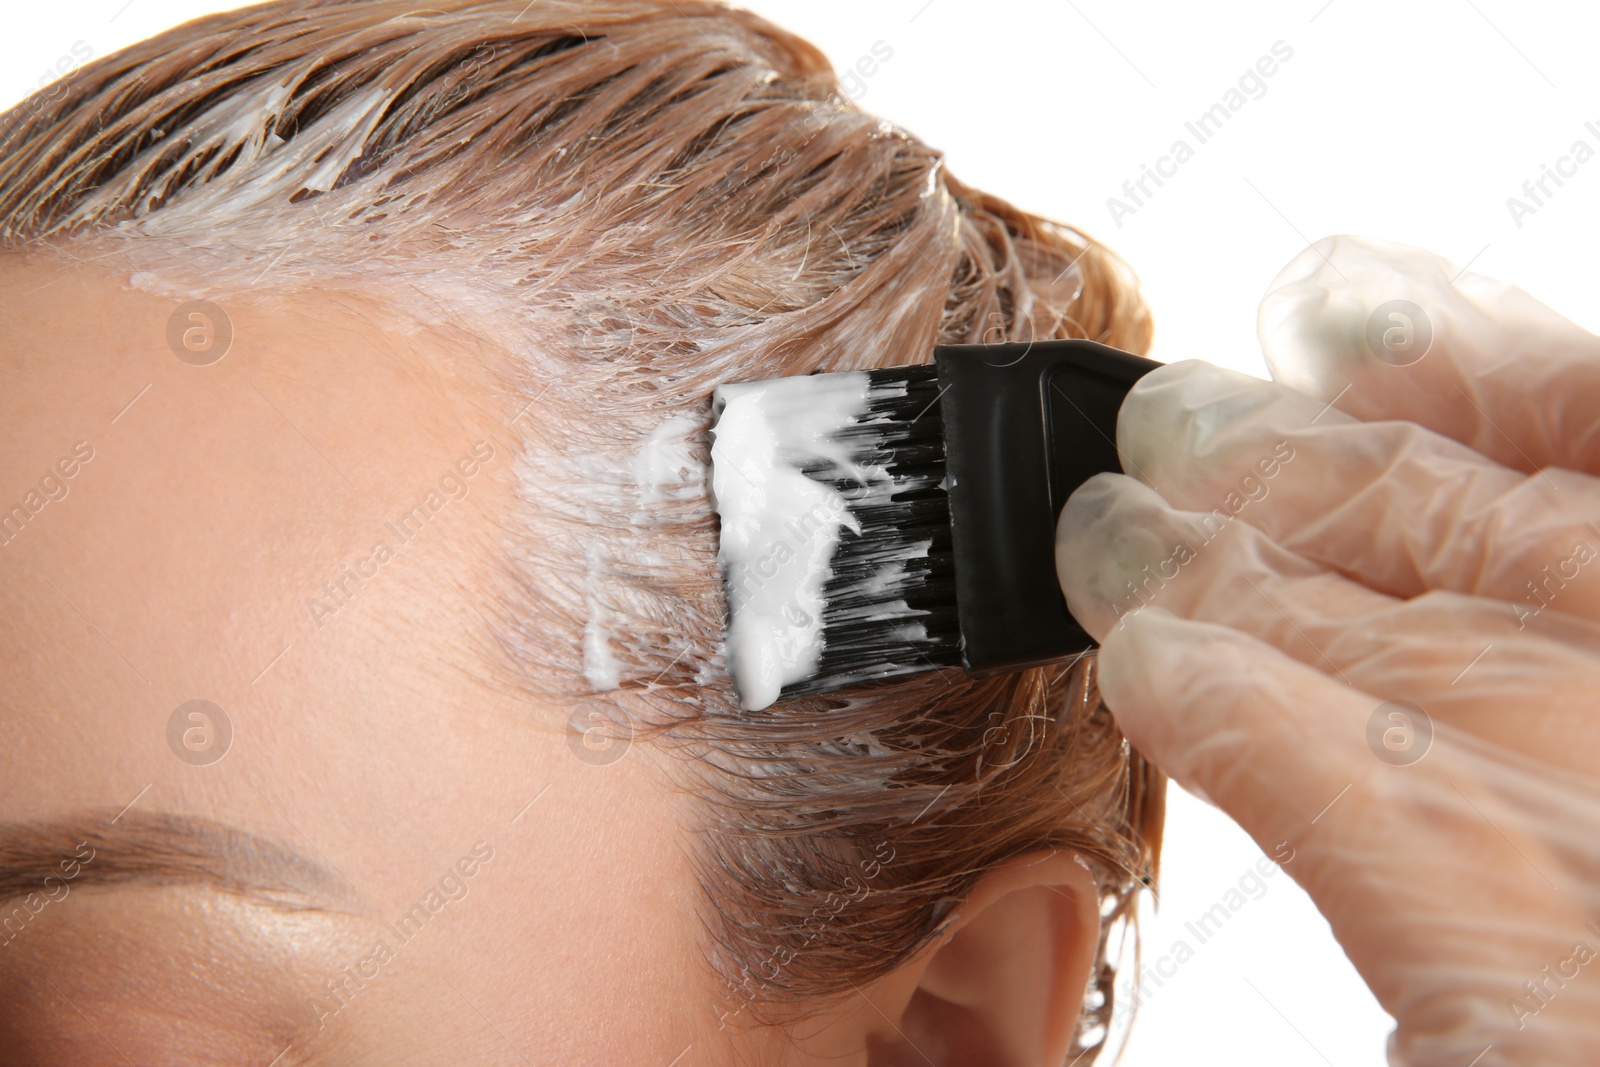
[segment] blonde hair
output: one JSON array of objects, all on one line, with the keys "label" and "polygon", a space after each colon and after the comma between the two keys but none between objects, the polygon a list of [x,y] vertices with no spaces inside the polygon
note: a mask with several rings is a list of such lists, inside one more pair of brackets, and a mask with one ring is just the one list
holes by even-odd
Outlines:
[{"label": "blonde hair", "polygon": [[[682,752],[698,815],[707,958],[728,993],[723,1017],[770,1020],[766,1007],[820,1001],[891,971],[926,945],[984,872],[1034,849],[1071,849],[1090,860],[1102,885],[1104,931],[1075,1055],[1104,1041],[1112,1014],[1113,935],[1156,874],[1164,780],[1125,743],[1094,688],[1093,659],[982,681],[948,670],[745,713],[734,705],[718,648],[725,617],[705,475],[708,395],[719,382],[925,361],[934,343],[1081,337],[1146,351],[1152,327],[1130,272],[1099,242],[956,182],[935,150],[852,106],[817,49],[750,14],[697,0],[432,0],[299,0],[210,15],[84,67],[54,98],[12,111],[0,148],[0,240],[6,248],[49,246],[75,256],[113,254],[188,294],[224,299],[355,279],[415,316],[469,324],[512,354],[495,372],[534,414],[519,421],[523,494],[507,540],[495,652],[526,688],[581,703]],[[621,689],[595,698],[596,679]]]}]

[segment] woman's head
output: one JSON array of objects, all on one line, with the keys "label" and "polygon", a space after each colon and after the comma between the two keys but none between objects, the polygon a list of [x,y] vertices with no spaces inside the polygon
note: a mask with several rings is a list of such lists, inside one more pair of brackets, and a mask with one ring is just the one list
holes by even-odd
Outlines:
[{"label": "woman's head", "polygon": [[[1111,1010],[1103,938],[1153,872],[1161,783],[1126,746],[1094,693],[1091,661],[981,681],[953,671],[740,712],[719,656],[724,619],[706,474],[709,394],[718,382],[922,361],[935,343],[1082,336],[1141,350],[1150,324],[1124,268],[1094,241],[958,184],[933,150],[848,104],[816,50],[749,15],[705,3],[366,2],[277,4],[211,17],[85,67],[63,91],[14,110],[0,152],[0,218],[17,436],[1,487],[24,502],[0,556],[34,668],[14,676],[11,730],[39,778],[7,777],[5,813],[28,824],[10,863],[13,892],[44,878],[40,853],[95,851],[71,906],[31,913],[16,952],[94,955],[111,928],[131,960],[154,951],[194,985],[135,1013],[152,1034],[172,1020],[237,1012],[313,1056],[429,1059],[428,1040],[482,1042],[466,1062],[640,1062],[693,1045],[710,1062],[849,1053],[862,1062],[1022,1062],[1070,1047],[1086,975],[1088,1040]],[[36,1045],[65,1048],[85,998],[121,1024],[135,995],[109,966],[78,993],[13,972],[0,979],[53,1028]],[[32,509],[26,484],[83,441],[78,491]],[[208,764],[203,735],[221,715],[233,732],[227,759]],[[173,860],[156,881],[132,872],[153,847]]]}]

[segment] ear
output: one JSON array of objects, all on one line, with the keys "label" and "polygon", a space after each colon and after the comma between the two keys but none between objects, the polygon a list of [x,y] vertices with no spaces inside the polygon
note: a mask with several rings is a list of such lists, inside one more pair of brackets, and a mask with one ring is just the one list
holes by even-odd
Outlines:
[{"label": "ear", "polygon": [[1099,897],[1094,877],[1074,852],[1040,852],[1019,858],[985,875],[945,927],[936,943],[893,973],[863,989],[854,1009],[830,1025],[830,1045],[842,1039],[853,1048],[844,1061],[873,1067],[1059,1067],[1070,1048],[1096,954],[1100,932]]}]

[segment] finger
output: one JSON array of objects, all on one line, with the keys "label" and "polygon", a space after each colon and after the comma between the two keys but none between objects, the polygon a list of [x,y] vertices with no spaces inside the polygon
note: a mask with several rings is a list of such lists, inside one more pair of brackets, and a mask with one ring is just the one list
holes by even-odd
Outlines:
[{"label": "finger", "polygon": [[1456,442],[1407,422],[1360,422],[1294,390],[1193,360],[1153,370],[1132,389],[1118,416],[1118,442],[1126,467],[1176,507],[1204,512],[1207,527],[1241,516],[1288,549],[1394,596],[1412,597],[1434,588],[1502,600],[1529,618],[1552,608],[1600,622],[1600,478],[1555,467],[1530,476],[1504,467]]},{"label": "finger", "polygon": [[1363,740],[1364,721],[1384,701],[1344,685],[1239,631],[1215,624],[1179,618],[1155,606],[1134,614],[1107,635],[1097,658],[1100,693],[1131,743],[1181,785],[1227,812],[1270,854],[1285,841],[1301,839],[1314,818],[1356,778],[1369,773],[1373,757]]},{"label": "finger", "polygon": [[[1061,556],[1078,564],[1061,568],[1069,607],[1104,642],[1141,610],[1153,606],[1180,617],[1230,626],[1347,685],[1388,701],[1404,701],[1411,709],[1394,709],[1399,720],[1379,722],[1370,740],[1375,745],[1393,740],[1392,726],[1427,730],[1433,721],[1447,723],[1549,763],[1587,773],[1600,764],[1600,718],[1594,713],[1592,693],[1600,689],[1600,625],[1551,611],[1527,626],[1499,602],[1441,592],[1406,601],[1383,595],[1298,557],[1241,519],[1203,535],[1199,514],[1172,509],[1153,491],[1132,479],[1108,476],[1096,482],[1062,517]],[[1538,693],[1538,716],[1520,715],[1531,693]]]},{"label": "finger", "polygon": [[[1592,914],[1593,831],[1600,809],[1595,783],[1531,764],[1442,727],[1427,760],[1402,767],[1375,756],[1363,738],[1375,701],[1226,626],[1181,619],[1151,606],[1110,634],[1099,655],[1101,693],[1133,745],[1182,785],[1212,801],[1237,821],[1307,891],[1381,1004],[1400,1020],[1407,1063],[1468,1063],[1490,1043],[1519,1049],[1517,1032],[1480,1013],[1460,1014],[1475,1004],[1501,1004],[1509,976],[1532,974],[1555,953],[1570,952],[1572,936]],[[1569,1026],[1593,1008],[1573,998],[1561,1015]],[[1499,1062],[1544,1062],[1532,1054]]]},{"label": "finger", "polygon": [[1258,312],[1258,331],[1273,378],[1364,420],[1408,419],[1467,445],[1507,467],[1528,472],[1553,465],[1600,474],[1600,408],[1592,400],[1600,391],[1600,339],[1547,307],[1519,288],[1463,270],[1430,252],[1357,237],[1343,236],[1322,239],[1293,260],[1275,279]]}]

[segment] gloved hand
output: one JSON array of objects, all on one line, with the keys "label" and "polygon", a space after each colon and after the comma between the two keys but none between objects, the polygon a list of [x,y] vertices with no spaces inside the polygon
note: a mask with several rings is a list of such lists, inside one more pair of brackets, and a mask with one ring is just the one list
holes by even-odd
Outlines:
[{"label": "gloved hand", "polygon": [[1101,693],[1133,743],[1181,784],[1227,811],[1309,892],[1351,960],[1398,1025],[1389,1042],[1390,1063],[1420,1067],[1600,1063],[1600,341],[1516,289],[1464,272],[1419,250],[1337,237],[1311,247],[1282,271],[1261,308],[1260,331],[1276,384],[1191,361],[1155,370],[1134,387],[1121,411],[1117,437],[1127,475],[1101,475],[1081,487],[1061,513],[1057,568],[1072,612],[1098,640]]}]

